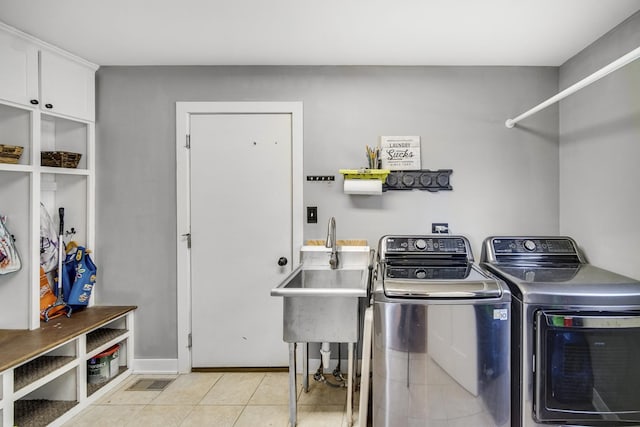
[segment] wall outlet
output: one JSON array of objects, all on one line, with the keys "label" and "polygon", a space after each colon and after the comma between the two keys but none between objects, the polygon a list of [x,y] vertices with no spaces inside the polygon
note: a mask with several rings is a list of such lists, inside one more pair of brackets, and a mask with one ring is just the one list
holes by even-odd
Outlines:
[{"label": "wall outlet", "polygon": [[315,206],[308,206],[307,209],[307,223],[317,223],[317,207]]},{"label": "wall outlet", "polygon": [[448,234],[449,232],[449,228],[448,223],[432,223],[432,233],[435,234]]}]

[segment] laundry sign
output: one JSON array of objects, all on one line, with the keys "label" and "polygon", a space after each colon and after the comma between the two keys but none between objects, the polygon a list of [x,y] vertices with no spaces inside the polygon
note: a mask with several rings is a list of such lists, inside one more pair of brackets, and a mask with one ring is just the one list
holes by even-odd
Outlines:
[{"label": "laundry sign", "polygon": [[421,169],[420,143],[420,136],[380,136],[380,147],[381,165],[382,169],[397,170],[417,170]]}]

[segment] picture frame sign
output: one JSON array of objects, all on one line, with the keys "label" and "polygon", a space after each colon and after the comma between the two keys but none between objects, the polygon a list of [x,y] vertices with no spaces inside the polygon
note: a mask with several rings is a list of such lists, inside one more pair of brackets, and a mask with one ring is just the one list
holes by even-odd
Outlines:
[{"label": "picture frame sign", "polygon": [[421,170],[420,136],[380,136],[380,147],[381,165],[382,169],[397,170]]}]

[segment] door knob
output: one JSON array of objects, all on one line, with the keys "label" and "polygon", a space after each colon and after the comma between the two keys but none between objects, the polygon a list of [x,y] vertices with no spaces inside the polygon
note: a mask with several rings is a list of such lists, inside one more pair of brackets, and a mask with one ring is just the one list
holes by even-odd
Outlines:
[{"label": "door knob", "polygon": [[288,262],[287,258],[285,257],[280,257],[278,260],[278,265],[281,266],[285,266]]}]

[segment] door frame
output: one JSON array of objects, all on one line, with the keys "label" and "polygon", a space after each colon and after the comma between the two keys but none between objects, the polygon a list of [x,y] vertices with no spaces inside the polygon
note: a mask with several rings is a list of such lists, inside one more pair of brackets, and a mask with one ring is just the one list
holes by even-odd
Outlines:
[{"label": "door frame", "polygon": [[190,173],[189,150],[187,146],[190,133],[190,116],[194,114],[290,114],[292,130],[291,147],[292,184],[292,268],[300,263],[299,253],[303,238],[303,102],[176,102],[176,206],[177,220],[176,235],[177,279],[176,283],[178,366],[178,373],[189,373],[192,367],[190,342],[192,309],[191,302],[191,258],[186,235],[190,232]]}]

